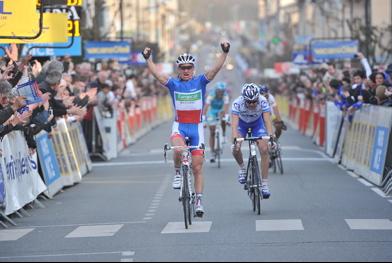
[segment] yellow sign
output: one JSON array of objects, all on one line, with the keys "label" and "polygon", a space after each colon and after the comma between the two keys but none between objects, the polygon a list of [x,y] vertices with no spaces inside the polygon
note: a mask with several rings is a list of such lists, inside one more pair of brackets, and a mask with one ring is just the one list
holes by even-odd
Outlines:
[{"label": "yellow sign", "polygon": [[[0,43],[18,43],[16,44],[25,43],[66,43],[68,40],[68,15],[60,13],[43,13],[43,30],[41,35],[36,39],[28,40],[30,39],[25,39],[21,40],[17,39],[0,39]],[[38,27],[35,33],[36,35],[38,32]],[[22,20],[23,24],[26,21]],[[37,13],[37,18],[39,16]]]},{"label": "yellow sign", "polygon": [[79,20],[71,21],[73,20],[68,20],[68,36],[71,37],[72,35],[72,30],[74,27],[74,36],[76,37],[80,36],[80,22]]},{"label": "yellow sign", "polygon": [[18,36],[33,37],[37,34],[39,27],[39,16],[36,10],[36,6],[34,1],[28,0],[0,0],[0,25],[1,31],[0,35],[4,37],[13,36]]},{"label": "yellow sign", "polygon": [[81,0],[67,0],[67,6],[81,6],[83,1]]}]

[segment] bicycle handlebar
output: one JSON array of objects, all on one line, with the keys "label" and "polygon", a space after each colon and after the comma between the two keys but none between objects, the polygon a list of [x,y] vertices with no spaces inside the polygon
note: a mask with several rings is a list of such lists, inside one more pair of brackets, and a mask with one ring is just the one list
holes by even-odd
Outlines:
[{"label": "bicycle handlebar", "polygon": [[236,138],[234,139],[234,143],[238,142],[247,141],[256,141],[262,139],[266,140],[270,140],[270,136],[262,136],[260,137],[252,137],[240,138]]},{"label": "bicycle handlebar", "polygon": [[187,145],[183,146],[170,146],[167,144],[165,144],[164,147],[164,151],[168,151],[176,149],[197,149],[204,150],[205,148],[204,144],[203,144],[199,146],[185,146]]}]

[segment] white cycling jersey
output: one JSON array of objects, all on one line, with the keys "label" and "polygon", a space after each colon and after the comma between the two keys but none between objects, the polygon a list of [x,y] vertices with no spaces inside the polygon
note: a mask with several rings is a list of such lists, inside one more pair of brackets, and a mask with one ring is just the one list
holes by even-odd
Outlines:
[{"label": "white cycling jersey", "polygon": [[[277,105],[276,101],[273,95],[272,94],[268,94],[268,102],[271,108],[271,116],[275,116],[275,113],[273,107],[276,107]],[[262,96],[265,98],[263,95]]]},{"label": "white cycling jersey", "polygon": [[264,96],[260,96],[259,98],[259,102],[255,108],[253,109],[249,109],[246,105],[244,98],[241,96],[235,100],[232,105],[232,113],[239,116],[240,120],[246,123],[252,123],[257,121],[261,118],[263,113],[265,112],[269,112],[272,110],[271,109],[267,100]]}]

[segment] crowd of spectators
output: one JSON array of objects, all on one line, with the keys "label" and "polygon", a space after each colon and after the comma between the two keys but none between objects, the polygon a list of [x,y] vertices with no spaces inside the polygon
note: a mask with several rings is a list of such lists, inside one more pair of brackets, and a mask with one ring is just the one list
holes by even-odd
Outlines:
[{"label": "crowd of spectators", "polygon": [[301,97],[313,103],[323,103],[328,100],[331,101],[351,119],[355,111],[361,108],[363,104],[380,105],[378,106],[392,107],[392,64],[386,67],[378,66],[371,68],[367,60],[362,53],[358,53],[353,61],[336,64],[331,62],[307,68],[301,70],[300,74],[293,74],[285,75],[279,79],[272,79],[266,80],[272,88],[273,92],[289,96],[292,102]]},{"label": "crowd of spectators", "polygon": [[[109,61],[97,63],[84,62],[75,65],[70,57],[64,57],[58,60],[52,60],[41,63],[36,60],[32,60],[31,56],[19,58],[17,45],[12,44],[4,50],[6,55],[0,59],[0,139],[9,133],[15,130],[23,131],[30,150],[34,151],[37,147],[33,137],[43,130],[51,132],[58,118],[64,118],[71,122],[81,122],[88,146],[89,151],[92,151],[93,108],[97,106],[103,117],[113,117],[115,111],[122,108],[128,111],[132,108],[140,107],[140,101],[143,97],[157,95],[164,95],[166,91],[158,88],[158,84],[145,68],[131,69],[120,64],[116,61]],[[38,101],[33,102],[27,98],[25,93],[21,93],[20,87],[27,83],[32,83],[29,90],[35,90]]]}]

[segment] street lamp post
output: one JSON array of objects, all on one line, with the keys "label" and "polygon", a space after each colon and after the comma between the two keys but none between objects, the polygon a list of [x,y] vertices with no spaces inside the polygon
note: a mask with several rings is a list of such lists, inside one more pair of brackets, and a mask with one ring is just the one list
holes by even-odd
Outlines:
[{"label": "street lamp post", "polygon": [[119,6],[120,10],[120,38],[122,42],[124,38],[124,22],[123,5],[123,0],[120,0]]}]

